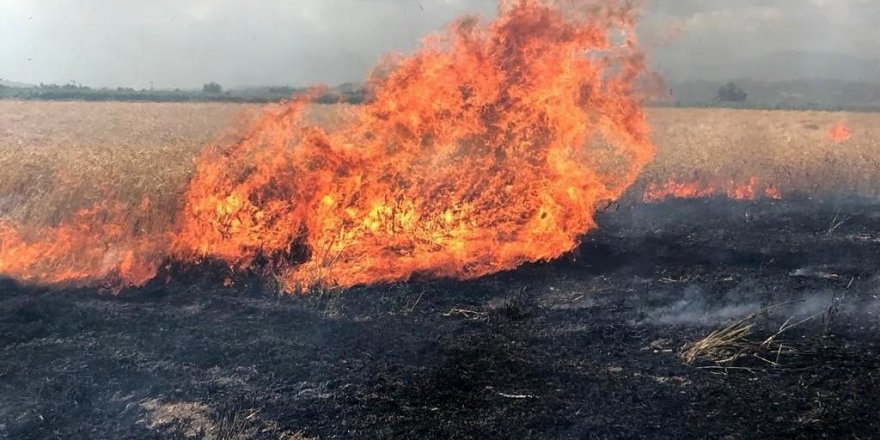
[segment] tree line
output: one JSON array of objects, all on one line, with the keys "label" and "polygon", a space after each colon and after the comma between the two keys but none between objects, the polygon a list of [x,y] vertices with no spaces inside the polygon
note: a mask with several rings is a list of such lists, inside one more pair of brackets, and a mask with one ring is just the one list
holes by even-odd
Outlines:
[{"label": "tree line", "polygon": [[[220,84],[213,82],[205,84],[201,90],[163,89],[137,89],[128,87],[106,88],[94,88],[71,82],[63,85],[51,84],[43,84],[27,87],[11,87],[0,84],[0,99],[41,100],[117,101],[172,102],[231,102],[264,103],[286,100],[307,92],[307,89],[282,86],[235,89],[224,89]],[[366,100],[366,92],[361,88],[348,86],[329,89],[317,97],[317,103],[344,103],[360,104]]]}]

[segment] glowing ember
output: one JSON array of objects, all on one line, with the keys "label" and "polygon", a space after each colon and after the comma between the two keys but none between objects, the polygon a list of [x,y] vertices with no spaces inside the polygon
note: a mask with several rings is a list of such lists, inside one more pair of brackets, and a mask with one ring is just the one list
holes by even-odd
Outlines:
[{"label": "glowing ember", "polygon": [[717,188],[712,186],[706,186],[698,182],[680,182],[672,180],[662,184],[650,183],[645,190],[643,198],[644,202],[657,202],[672,198],[686,199],[711,197],[717,194]]},{"label": "glowing ember", "polygon": [[782,195],[780,191],[775,186],[769,185],[764,190],[764,197],[768,199],[775,200],[782,200]]},{"label": "glowing ember", "polygon": [[837,142],[843,142],[847,141],[852,138],[853,134],[851,128],[846,125],[842,123],[839,123],[833,126],[832,126],[829,132],[831,139]]},{"label": "glowing ember", "polygon": [[732,182],[724,182],[708,183],[697,181],[686,182],[671,180],[662,184],[652,183],[646,187],[643,197],[644,202],[659,202],[670,199],[693,199],[698,198],[721,197],[742,201],[755,200],[762,198],[777,200],[782,198],[780,191],[774,186],[769,184],[761,186],[757,178],[753,177],[742,183]]},{"label": "glowing ember", "polygon": [[315,284],[341,286],[409,279],[414,276],[471,278],[516,267],[522,263],[555,258],[575,247],[580,236],[595,226],[593,214],[599,204],[620,197],[654,155],[645,119],[633,91],[645,68],[632,31],[636,18],[629,1],[596,3],[590,0],[551,1],[519,0],[501,2],[498,20],[486,25],[471,17],[458,20],[443,34],[428,38],[419,52],[380,71],[369,84],[375,96],[349,125],[330,131],[307,125],[301,117],[307,98],[270,108],[233,145],[207,148],[201,156],[173,232],[157,237],[143,235],[122,216],[78,218],[51,231],[22,237],[18,228],[7,225],[1,231],[0,272],[28,281],[89,283],[115,277],[129,283],[145,282],[166,257],[187,261],[221,260],[236,268],[259,267],[276,275],[290,293]]}]

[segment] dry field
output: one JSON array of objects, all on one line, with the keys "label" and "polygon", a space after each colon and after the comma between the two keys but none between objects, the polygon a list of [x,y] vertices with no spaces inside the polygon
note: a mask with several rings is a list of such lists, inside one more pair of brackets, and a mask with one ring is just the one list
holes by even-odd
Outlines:
[{"label": "dry field", "polygon": [[[53,223],[74,210],[87,207],[108,196],[134,205],[148,195],[155,207],[171,207],[177,202],[193,169],[193,160],[203,146],[233,134],[260,110],[258,106],[237,104],[34,102],[0,101],[0,214],[31,223]],[[856,191],[873,195],[880,186],[880,114],[774,111],[752,111],[721,109],[650,109],[649,114],[658,150],[656,160],[645,172],[635,194],[648,182],[707,180],[747,181],[751,176],[773,184],[784,192],[799,191],[812,195]],[[309,115],[320,123],[333,123],[354,110],[339,106],[316,106]],[[845,142],[833,142],[828,130],[840,122],[852,128],[853,138]]]},{"label": "dry field", "polygon": [[134,202],[147,193],[162,205],[176,200],[194,166],[193,159],[201,147],[238,122],[250,109],[236,105],[214,104],[146,104],[124,103],[29,102],[2,101],[0,105],[0,168],[3,172],[0,182],[0,211],[13,215],[18,220],[32,222],[57,221],[60,216],[74,209],[87,207],[103,198],[107,192],[112,192],[114,197]]},{"label": "dry field", "polygon": [[[754,176],[774,185],[784,192],[798,192],[818,196],[853,192],[864,195],[875,195],[880,187],[880,114],[872,113],[714,109],[651,109],[649,115],[658,151],[657,159],[643,174],[642,181],[662,181],[671,177],[685,180],[715,178],[743,181]],[[830,131],[836,124],[844,124],[852,130],[852,138],[842,142],[833,140]]]}]

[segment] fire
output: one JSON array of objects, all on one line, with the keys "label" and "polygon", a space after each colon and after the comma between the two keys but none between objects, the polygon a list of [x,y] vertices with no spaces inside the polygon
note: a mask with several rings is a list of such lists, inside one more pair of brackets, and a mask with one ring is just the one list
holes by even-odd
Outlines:
[{"label": "fire", "polygon": [[672,198],[685,199],[713,197],[717,192],[717,188],[712,186],[705,186],[698,182],[680,182],[671,180],[663,184],[651,183],[646,187],[643,199],[646,202],[657,202]]},{"label": "fire", "polygon": [[[627,1],[618,2],[517,0],[501,2],[498,19],[488,24],[471,17],[457,20],[443,33],[427,38],[418,52],[378,71],[368,82],[375,97],[349,123],[331,130],[309,125],[302,116],[308,97],[271,107],[231,145],[209,147],[202,152],[173,230],[158,237],[144,236],[117,215],[110,221],[77,219],[45,233],[24,237],[16,227],[1,229],[0,273],[38,282],[76,281],[82,283],[114,277],[136,284],[150,278],[165,258],[194,262],[219,259],[235,269],[258,268],[275,275],[290,293],[313,285],[344,286],[428,277],[472,278],[516,267],[524,263],[555,258],[577,246],[579,237],[596,226],[593,217],[597,205],[621,197],[655,153],[635,90],[645,68],[634,34],[636,15]],[[80,263],[70,263],[84,248],[88,257]]]},{"label": "fire", "polygon": [[643,195],[643,200],[648,203],[659,202],[670,199],[686,199],[720,197],[724,197],[735,200],[744,201],[756,200],[762,198],[777,200],[782,198],[781,192],[771,184],[766,184],[762,186],[755,176],[744,182],[737,182],[733,181],[709,183],[698,181],[683,181],[671,180],[661,184],[655,183],[648,184]]},{"label": "fire", "polygon": [[167,233],[145,233],[137,223],[128,221],[136,212],[150,208],[148,198],[139,207],[131,208],[109,202],[76,212],[70,219],[55,227],[21,226],[0,220],[0,274],[14,277],[24,282],[50,284],[65,283],[88,285],[99,284],[115,290],[124,285],[140,285],[153,278],[171,241],[171,235]]},{"label": "fire", "polygon": [[850,127],[843,123],[838,123],[831,127],[829,131],[829,135],[831,139],[837,142],[843,142],[847,141],[852,138],[853,133]]}]

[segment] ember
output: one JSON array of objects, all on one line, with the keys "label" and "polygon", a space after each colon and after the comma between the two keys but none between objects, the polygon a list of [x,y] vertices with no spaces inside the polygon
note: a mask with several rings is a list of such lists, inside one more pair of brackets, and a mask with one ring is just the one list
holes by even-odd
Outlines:
[{"label": "ember", "polygon": [[777,200],[783,198],[780,192],[773,184],[761,184],[758,178],[753,177],[742,183],[727,181],[708,183],[697,181],[683,181],[671,180],[661,184],[651,182],[646,188],[642,199],[646,202],[659,202],[669,199],[687,199],[717,197],[724,197],[734,200],[744,201],[762,198]]},{"label": "ember", "polygon": [[842,123],[838,123],[831,127],[829,134],[832,139],[837,142],[843,142],[847,141],[852,138],[852,129],[847,125]]}]

